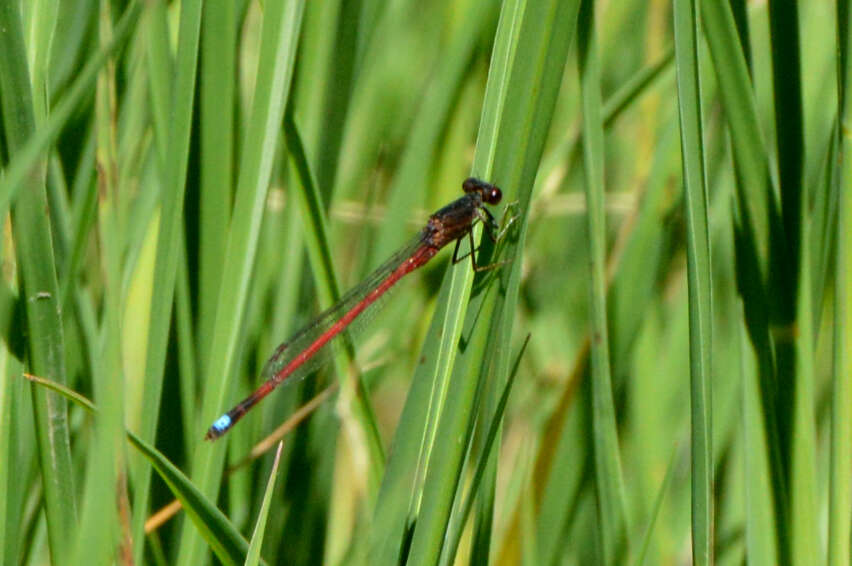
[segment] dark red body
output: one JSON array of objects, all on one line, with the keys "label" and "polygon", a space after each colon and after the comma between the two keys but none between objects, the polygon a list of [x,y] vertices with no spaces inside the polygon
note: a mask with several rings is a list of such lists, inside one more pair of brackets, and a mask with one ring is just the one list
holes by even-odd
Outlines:
[{"label": "dark red body", "polygon": [[[249,396],[215,421],[206,434],[205,439],[215,439],[223,435],[250,409],[321,350],[344,330],[360,315],[404,276],[428,262],[441,248],[469,234],[476,221],[485,218],[491,219],[490,213],[483,212],[483,203],[496,204],[502,199],[500,189],[495,186],[470,177],[463,184],[465,195],[432,214],[421,232],[414,248],[404,247],[405,254],[399,257],[399,261],[384,264],[383,268],[391,268],[390,272],[380,277],[370,276],[366,281],[372,287],[349,308],[339,313],[339,317],[332,321],[326,314],[340,309],[333,307],[318,317],[317,321],[328,321],[329,325],[311,342],[286,363]],[[282,354],[295,340],[291,340],[279,346],[270,362]],[[295,335],[299,337],[314,327],[313,323]],[[353,296],[351,291],[346,297]]]}]

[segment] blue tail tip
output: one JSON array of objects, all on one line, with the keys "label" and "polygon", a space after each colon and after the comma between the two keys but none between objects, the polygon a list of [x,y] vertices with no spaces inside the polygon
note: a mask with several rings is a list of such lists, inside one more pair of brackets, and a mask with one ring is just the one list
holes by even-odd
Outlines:
[{"label": "blue tail tip", "polygon": [[210,440],[214,440],[226,432],[232,426],[232,419],[228,414],[224,414],[213,423],[205,436],[205,439]]},{"label": "blue tail tip", "polygon": [[213,423],[212,428],[217,430],[223,432],[229,428],[232,424],[232,420],[226,413],[220,417]]}]

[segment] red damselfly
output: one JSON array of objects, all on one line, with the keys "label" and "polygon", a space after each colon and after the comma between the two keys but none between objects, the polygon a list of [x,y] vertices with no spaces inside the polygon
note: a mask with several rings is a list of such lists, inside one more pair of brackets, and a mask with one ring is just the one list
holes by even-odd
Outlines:
[{"label": "red damselfly", "polygon": [[[500,265],[476,266],[471,228],[480,220],[493,241],[499,240],[516,217],[511,215],[500,227],[485,205],[497,205],[502,197],[501,190],[496,186],[474,178],[468,178],[462,185],[465,195],[431,215],[425,227],[407,244],[400,249],[356,287],[347,292],[338,303],[325,311],[291,338],[279,346],[265,365],[262,374],[265,381],[249,396],[215,421],[207,431],[205,439],[212,440],[222,436],[254,406],[285,380],[295,381],[318,368],[330,343],[339,336],[355,321],[364,319],[368,311],[374,310],[378,300],[404,276],[427,263],[438,251],[451,242],[456,242],[453,258],[454,264],[470,255],[475,270],[479,271]],[[471,253],[458,257],[461,240],[467,236],[470,240]]]}]

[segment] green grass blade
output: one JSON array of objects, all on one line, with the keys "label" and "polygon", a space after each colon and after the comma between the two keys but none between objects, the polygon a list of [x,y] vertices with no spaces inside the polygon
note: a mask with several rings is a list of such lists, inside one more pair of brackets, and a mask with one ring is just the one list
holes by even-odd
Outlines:
[{"label": "green grass blade", "polygon": [[607,128],[642,95],[649,91],[651,86],[662,78],[666,71],[671,68],[674,57],[674,48],[670,48],[655,62],[644,67],[637,72],[604,102],[602,110],[605,128]]},{"label": "green grass blade", "polygon": [[[266,4],[265,9],[255,94],[243,148],[233,216],[224,257],[218,305],[200,414],[202,421],[191,425],[206,427],[232,402],[236,389],[233,377],[243,318],[269,182],[285,105],[288,96],[304,3],[293,0],[287,2]],[[198,446],[192,458],[193,477],[201,492],[212,495],[219,491],[227,439],[214,444],[206,443]],[[177,564],[184,565],[196,564],[202,560],[203,550],[196,535],[184,527]],[[197,432],[202,437],[204,428]]]},{"label": "green grass blade", "polygon": [[165,175],[168,165],[170,135],[172,126],[169,119],[172,102],[172,89],[177,78],[170,48],[170,31],[168,27],[166,4],[158,1],[149,6],[142,24],[147,39],[146,54],[146,69],[149,75],[150,100],[152,124],[158,165]]},{"label": "green grass blade", "polygon": [[852,488],[848,472],[852,463],[852,362],[852,307],[852,278],[848,275],[852,269],[852,174],[848,171],[852,159],[852,52],[852,11],[847,0],[838,3],[837,41],[840,47],[838,70],[839,126],[835,133],[838,146],[839,159],[833,162],[836,193],[839,197],[836,231],[837,245],[835,270],[834,353],[831,392],[831,423],[828,501],[828,565],[835,566],[850,564],[850,518],[849,509],[852,504]]},{"label": "green grass blade", "polygon": [[[431,444],[434,433],[434,420],[439,406],[444,403],[451,362],[446,359],[456,355],[455,346],[459,328],[432,323],[424,339],[421,357],[429,363],[417,364],[390,451],[390,455],[376,500],[369,544],[369,560],[371,564],[397,564],[404,558],[402,554],[404,543],[414,525],[422,487],[427,445]],[[456,290],[452,285],[442,285],[433,319],[461,324],[462,318],[455,313],[461,306],[448,300]]]},{"label": "green grass blade", "polygon": [[24,542],[22,534],[25,515],[24,504],[27,493],[28,476],[27,471],[33,459],[24,449],[25,443],[31,435],[22,424],[24,420],[22,409],[30,404],[31,395],[24,381],[20,379],[21,365],[12,355],[5,343],[0,348],[0,410],[0,430],[8,432],[0,436],[0,557],[5,565],[18,562],[18,555],[21,546]]},{"label": "green grass blade", "polygon": [[[98,232],[102,253],[102,268],[104,276],[103,307],[93,380],[95,399],[104,410],[95,418],[95,440],[90,448],[80,524],[72,564],[87,561],[108,562],[115,556],[132,552],[131,548],[118,549],[131,539],[129,533],[121,533],[117,501],[122,500],[127,506],[126,475],[124,453],[120,450],[124,424],[124,378],[121,355],[121,297],[122,293],[121,258],[124,239],[121,214],[122,209],[117,148],[115,66],[109,63],[102,70],[98,80],[95,103],[97,188],[98,192]],[[112,33],[109,4],[102,1],[99,22],[99,37],[103,43],[108,43]]]},{"label": "green grass blade", "polygon": [[53,108],[45,124],[37,129],[16,152],[15,158],[9,163],[4,176],[0,181],[0,210],[4,209],[15,197],[32,168],[43,155],[48,146],[54,141],[83,99],[91,93],[90,89],[94,83],[100,69],[116,51],[120,49],[128,39],[141,7],[139,2],[134,1],[127,8],[116,26],[112,41],[105,49],[99,51],[87,63],[64,97]]},{"label": "green grass blade", "polygon": [[[152,293],[150,300],[150,315],[145,356],[144,392],[139,415],[139,437],[148,442],[153,442],[158,422],[175,288],[180,250],[176,244],[181,229],[192,123],[192,107],[194,99],[201,7],[199,3],[181,3],[180,25],[172,89],[153,81],[152,96],[155,122],[159,110],[157,92],[172,90],[171,120],[167,123],[168,137],[161,145],[168,145],[160,149],[162,186]],[[137,485],[133,522],[133,540],[141,540],[150,486],[150,472],[145,462],[132,462],[132,476]],[[157,3],[150,7],[149,16],[156,17],[164,7]],[[163,36],[150,31],[149,45],[163,41]],[[137,548],[136,557],[141,558],[141,548]]]},{"label": "green grass blade", "polygon": [[[524,212],[528,211],[535,171],[538,167],[551,118],[576,20],[577,3],[552,2],[523,7],[518,2],[503,5],[494,48],[473,167],[473,172],[506,187],[508,201],[517,195],[521,211],[519,237],[511,240],[504,254],[515,259],[524,242]],[[461,335],[463,347],[456,362],[429,459],[420,512],[412,541],[409,562],[415,564],[433,564],[439,559],[473,427],[473,415],[483,394],[487,394],[486,382],[491,380],[497,392],[507,377],[508,361],[505,343],[512,324],[520,272],[518,260],[510,267],[503,267],[491,285],[475,285]],[[494,249],[484,240],[479,262],[487,261]],[[487,509],[480,522],[490,535],[491,518]],[[452,275],[463,280],[468,273],[457,266]],[[488,540],[477,543],[478,553],[488,549]],[[466,283],[459,291],[461,300],[467,287]]]},{"label": "green grass blade", "polygon": [[261,506],[247,554],[245,564],[247,566],[257,566],[260,560],[260,554],[267,522],[268,514],[276,481],[281,454],[283,447],[283,440],[278,445]]},{"label": "green grass blade", "polygon": [[453,517],[447,532],[448,541],[444,547],[440,562],[441,566],[452,565],[455,561],[458,548],[464,526],[468,519],[477,493],[488,466],[488,462],[492,460],[492,450],[500,430],[509,396],[520,366],[520,362],[529,343],[530,335],[528,334],[518,354],[514,365],[504,386],[488,428],[480,455],[466,496],[458,511]]},{"label": "green grass blade", "polygon": [[[58,285],[47,205],[45,186],[46,159],[38,148],[27,160],[27,142],[37,131],[26,53],[23,38],[22,21],[18,2],[8,2],[0,6],[0,50],[5,54],[0,60],[0,86],[5,143],[10,155],[16,155],[15,162],[26,163],[15,183],[7,183],[13,175],[13,167],[6,169],[3,180],[6,190],[0,187],[0,195],[6,195],[0,210],[6,210],[13,187],[23,189],[12,208],[12,229],[22,284],[21,296],[25,302],[28,337],[28,364],[31,371],[62,383],[66,381],[63,327],[59,310]],[[61,562],[67,558],[76,524],[76,500],[71,463],[66,402],[56,395],[37,390],[33,394],[44,503],[51,557],[54,562]]]},{"label": "green grass blade", "polygon": [[29,35],[27,42],[31,52],[28,59],[31,63],[31,76],[33,95],[33,103],[37,124],[43,124],[47,117],[50,97],[49,71],[52,42],[55,34],[60,3],[55,0],[35,0],[26,7],[29,11],[28,17],[29,21]]},{"label": "green grass blade", "polygon": [[814,465],[816,436],[814,400],[814,377],[811,280],[809,248],[811,219],[802,215],[802,205],[806,202],[803,177],[805,150],[798,11],[796,4],[773,5],[768,8],[772,48],[776,140],[777,152],[779,212],[771,211],[770,224],[772,264],[773,270],[769,289],[773,307],[773,331],[779,413],[791,415],[779,420],[779,437],[783,461],[789,461],[790,553],[793,564],[807,564],[819,556],[816,530],[815,485],[816,470]]},{"label": "green grass blade", "polygon": [[756,276],[765,283],[768,276],[769,248],[769,220],[775,201],[768,175],[768,165],[764,143],[759,129],[757,113],[743,49],[739,41],[730,3],[702,0],[701,5],[701,19],[719,86],[719,92],[731,135],[732,151],[739,178],[737,185],[737,197],[746,230],[753,242],[756,265]]},{"label": "green grass blade", "polygon": [[705,566],[713,564],[714,537],[713,532],[713,461],[711,415],[712,308],[710,243],[708,224],[708,204],[701,95],[697,4],[692,0],[679,0],[674,5],[675,53],[678,82],[678,97],[685,196],[684,204],[687,221],[687,258],[689,301],[690,382],[692,503],[692,556],[694,564]]},{"label": "green grass blade", "polygon": [[814,200],[811,217],[813,235],[811,241],[812,248],[809,252],[812,258],[812,287],[814,328],[819,330],[826,296],[830,291],[831,271],[837,246],[836,229],[839,199],[838,194],[839,186],[836,176],[838,169],[833,165],[837,159],[839,136],[835,133],[831,138],[822,161],[822,165],[819,177],[810,189],[814,196]]},{"label": "green grass blade", "polygon": [[[787,258],[791,274],[798,274],[800,224],[802,220],[802,204],[804,200],[803,177],[805,153],[804,144],[804,121],[802,103],[801,54],[800,48],[798,7],[796,3],[774,3],[769,6],[769,15],[772,49],[773,89],[778,160],[778,180],[782,219],[787,247]],[[792,304],[793,295],[785,303]]]},{"label": "green grass blade", "polygon": [[807,252],[810,248],[810,220],[806,218],[800,224],[802,232],[800,237],[801,249],[805,252],[800,263],[799,289],[796,316],[798,332],[795,338],[795,369],[796,389],[793,401],[793,428],[791,454],[792,459],[790,481],[791,541],[793,564],[808,564],[821,554],[816,528],[818,524],[816,468],[817,439],[814,390],[815,377],[814,364],[814,352],[815,334],[812,327],[813,317],[811,310],[811,258]]},{"label": "green grass blade", "polygon": [[196,528],[220,561],[226,564],[243,564],[248,552],[249,544],[229,521],[225,515],[175,466],[154,448],[132,433],[128,433],[130,441],[148,460],[167,485],[175,497],[181,501],[182,507]]},{"label": "green grass blade", "polygon": [[579,22],[579,60],[584,140],[583,151],[587,210],[586,214],[590,264],[590,331],[593,337],[590,356],[591,362],[593,447],[595,467],[595,485],[600,533],[602,562],[607,565],[616,564],[629,554],[627,547],[627,520],[612,388],[607,316],[605,263],[606,259],[606,234],[604,208],[604,149],[600,83],[600,72],[594,27],[595,23],[594,10],[591,2],[583,2]]},{"label": "green grass blade", "polygon": [[749,563],[770,566],[778,565],[778,550],[776,542],[776,530],[772,486],[769,479],[771,472],[767,429],[760,394],[759,377],[755,360],[756,356],[751,343],[749,342],[745,325],[740,323],[740,340],[741,374],[743,382],[743,424],[742,428],[745,474],[747,484],[745,505],[747,510],[745,527],[746,543],[746,557]]},{"label": "green grass blade", "polygon": [[214,323],[221,271],[221,250],[225,248],[227,237],[225,227],[229,226],[232,196],[234,144],[235,134],[234,116],[236,88],[236,48],[237,16],[233,0],[206,3],[202,21],[202,44],[200,95],[201,124],[200,133],[200,177],[199,233],[198,316],[199,360],[208,360],[207,349],[212,340],[211,331]]},{"label": "green grass blade", "polygon": [[[768,159],[758,123],[758,112],[744,53],[729,3],[703,1],[701,5],[701,16],[730,136],[733,161],[736,174],[735,235],[737,282],[744,301],[747,326],[758,356],[763,414],[767,421],[767,433],[776,519],[775,523],[780,559],[783,564],[789,559],[789,545],[792,539],[789,532],[789,438],[791,406],[789,393],[795,387],[790,383],[792,355],[790,348],[788,320],[783,331],[774,335],[771,326],[773,315],[788,311],[790,280],[796,275],[788,270],[786,242],[779,242],[772,229],[777,228],[777,199],[769,175]],[[776,337],[784,337],[781,344],[775,345]],[[775,271],[770,282],[770,263]]]},{"label": "green grass blade", "polygon": [[[166,483],[177,499],[181,501],[182,506],[219,558],[226,564],[242,564],[248,552],[249,544],[212,502],[198,490],[188,477],[184,474],[154,447],[130,431],[125,431],[128,441],[145,457]],[[51,390],[83,408],[89,413],[97,416],[99,411],[95,404],[80,394],[57,382],[34,375],[26,375],[27,379],[41,387]]]}]

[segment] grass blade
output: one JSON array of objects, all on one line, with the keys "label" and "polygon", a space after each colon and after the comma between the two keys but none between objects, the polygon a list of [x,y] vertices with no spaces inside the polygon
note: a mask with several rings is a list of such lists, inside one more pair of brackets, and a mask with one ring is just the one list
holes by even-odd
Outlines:
[{"label": "grass blade", "polygon": [[771,566],[778,564],[778,555],[772,486],[769,479],[771,472],[768,457],[770,453],[765,419],[760,396],[759,382],[753,347],[749,341],[745,327],[742,324],[740,332],[741,368],[743,383],[743,423],[745,476],[748,483],[746,493],[746,556],[750,563]]},{"label": "grass blade", "polygon": [[798,322],[798,332],[795,338],[795,368],[796,388],[793,406],[794,431],[792,435],[790,492],[792,560],[794,564],[807,564],[821,555],[816,528],[820,518],[816,506],[817,499],[816,468],[817,439],[814,390],[815,377],[814,364],[814,352],[815,334],[812,327],[813,317],[811,306],[811,259],[809,254],[811,223],[807,217],[799,225],[802,232],[800,237],[801,249],[805,252],[799,264],[800,272],[796,318]]},{"label": "grass blade", "polygon": [[199,220],[199,294],[198,325],[199,361],[208,359],[207,348],[212,341],[211,331],[213,326],[221,272],[221,251],[226,245],[227,232],[222,228],[230,223],[233,179],[235,80],[237,16],[233,0],[206,3],[202,20],[202,43],[200,98],[201,119],[200,142],[201,166]]},{"label": "grass blade", "polygon": [[9,163],[4,176],[0,181],[0,210],[5,209],[14,199],[17,192],[22,186],[29,173],[48,147],[57,137],[83,99],[88,95],[100,69],[107,62],[109,57],[122,47],[129,37],[141,7],[139,2],[134,0],[128,6],[116,26],[112,41],[105,49],[99,51],[87,63],[64,97],[56,104],[45,124],[37,129],[16,152],[15,158]]},{"label": "grass blade", "polygon": [[[195,95],[195,83],[201,9],[200,3],[187,2],[181,4],[181,13],[171,112],[173,119],[163,126],[168,128],[167,147],[161,149],[163,171],[161,177],[162,186],[152,293],[150,300],[149,330],[146,347],[144,390],[139,417],[139,437],[148,442],[153,442],[159,418],[170,326],[180,250],[175,243],[180,240],[178,235],[181,230],[192,124],[192,106]],[[150,472],[145,462],[132,462],[132,476],[137,484],[134,506],[133,539],[141,541],[149,493]],[[157,91],[168,89],[154,80],[152,91],[155,122],[159,113]],[[158,1],[150,7],[149,17],[156,18],[164,8]],[[151,32],[149,36],[150,46],[163,40],[163,35]],[[141,545],[136,554],[137,560],[141,560]]]},{"label": "grass blade", "polygon": [[500,430],[508,398],[517,375],[522,357],[529,343],[530,335],[528,334],[518,354],[514,365],[504,386],[492,419],[489,424],[479,459],[476,465],[473,477],[470,483],[468,492],[456,515],[454,516],[447,533],[448,541],[445,545],[441,558],[440,564],[445,566],[455,563],[457,551],[463,529],[469,517],[476,495],[479,491],[480,484],[485,474],[489,461],[493,460],[491,456],[494,444]]},{"label": "grass blade", "polygon": [[732,152],[740,181],[737,185],[737,196],[744,224],[744,228],[753,240],[758,281],[767,282],[769,254],[769,218],[775,202],[769,179],[766,152],[759,128],[757,115],[747,66],[735,25],[730,3],[702,0],[701,5],[701,17],[717,79],[720,85],[719,92],[731,132]]},{"label": "grass blade", "polygon": [[[202,427],[213,422],[236,392],[233,376],[243,317],[272,167],[285,105],[288,95],[304,3],[296,0],[284,2],[267,4],[265,8],[256,90],[242,157],[233,214],[222,270],[222,277],[205,389],[200,413]],[[227,442],[198,445],[192,463],[193,477],[202,493],[213,495],[218,492]],[[198,537],[184,528],[177,564],[184,565],[197,564],[202,558],[203,552]]]},{"label": "grass blade", "polygon": [[712,306],[710,245],[708,223],[708,205],[700,79],[697,4],[692,0],[679,0],[674,3],[675,54],[678,81],[678,96],[685,195],[685,212],[687,220],[687,262],[688,270],[690,346],[692,499],[692,555],[694,565],[713,565],[714,536],[713,531],[713,459],[711,417]]},{"label": "grass blade", "polygon": [[[524,7],[513,2],[503,5],[494,48],[473,167],[474,172],[507,188],[507,200],[516,190],[521,212],[518,240],[511,239],[504,254],[515,258],[511,266],[500,269],[500,281],[474,287],[461,336],[463,347],[453,368],[453,374],[429,459],[419,516],[411,544],[410,564],[434,564],[441,555],[446,530],[473,429],[473,415],[489,380],[492,384],[493,406],[499,393],[493,393],[507,377],[509,355],[504,346],[512,326],[521,268],[516,255],[523,246],[525,225],[535,171],[539,165],[575,24],[578,4],[574,2],[547,2]],[[492,520],[487,505],[477,520],[486,538],[490,536]],[[494,251],[486,239],[480,252],[480,263]],[[486,540],[477,543],[478,553],[486,552],[490,543]],[[464,280],[465,272],[456,267],[451,277]],[[459,289],[460,301],[464,295],[466,284]],[[485,494],[493,490],[493,484],[488,483]]]},{"label": "grass blade", "polygon": [[[95,104],[97,181],[98,195],[98,232],[103,253],[104,299],[94,374],[94,394],[97,402],[106,409],[97,415],[95,427],[96,432],[88,463],[87,483],[83,499],[84,503],[72,563],[87,561],[110,562],[114,556],[132,556],[130,532],[121,532],[125,525],[120,521],[119,507],[129,508],[124,452],[120,450],[124,423],[124,378],[121,354],[121,257],[124,244],[121,195],[117,149],[115,66],[110,62],[103,69],[98,79]],[[102,2],[99,20],[99,37],[104,44],[108,43],[112,33],[109,3]]]},{"label": "grass blade", "polygon": [[848,276],[852,268],[852,174],[848,171],[852,159],[852,68],[852,40],[852,11],[847,0],[838,2],[837,40],[840,47],[838,70],[839,127],[834,131],[839,149],[839,158],[834,162],[834,178],[837,185],[836,193],[839,197],[836,230],[837,246],[835,270],[834,354],[831,390],[831,424],[828,499],[828,565],[835,566],[850,564],[850,518],[849,509],[852,504],[852,489],[848,472],[852,463],[852,361],[852,307],[852,279]]},{"label": "grass blade", "polygon": [[[5,143],[10,155],[16,155],[15,163],[21,163],[19,177],[15,179],[13,165],[6,169],[0,185],[0,210],[5,210],[14,189],[23,189],[12,208],[12,228],[22,286],[21,296],[25,303],[28,337],[27,355],[30,370],[62,383],[66,381],[63,327],[60,315],[58,287],[49,216],[44,213],[47,208],[45,185],[46,159],[39,148],[26,153],[33,145],[26,142],[37,133],[19,3],[7,2],[0,7],[0,50],[5,54],[0,60],[0,86]],[[33,396],[45,512],[51,556],[54,562],[61,562],[68,554],[76,524],[76,497],[73,482],[66,402],[56,395],[35,389]]]},{"label": "grass blade", "polygon": [[584,139],[583,151],[587,209],[586,215],[590,263],[590,325],[593,338],[591,345],[591,364],[593,445],[598,516],[601,534],[600,538],[602,562],[607,565],[616,564],[629,554],[627,547],[627,519],[612,388],[607,317],[605,264],[606,264],[606,234],[604,208],[604,149],[599,67],[593,3],[585,0],[581,7],[579,24],[579,59]]},{"label": "grass blade", "polygon": [[[3,26],[0,101],[0,339],[0,563],[245,563],[252,531],[257,560],[291,564],[501,564],[701,563],[849,564],[851,539],[852,379],[848,374],[848,160],[849,2],[605,2],[581,1],[231,0],[220,2],[13,0],[14,26]],[[249,392],[271,351],[422,226],[429,213],[458,196],[460,180],[472,173],[499,186],[518,219],[497,246],[475,229],[473,242],[479,263],[503,263],[485,275],[450,263],[447,249],[397,287],[378,316],[353,327],[351,344],[335,350],[335,385],[316,397],[331,371],[274,394],[217,445],[202,441],[210,418]],[[94,419],[69,402],[61,478],[42,455],[33,396],[55,397],[18,377],[34,369],[32,315],[42,305],[61,337],[66,387],[86,393],[101,410]],[[274,458],[258,458],[276,446],[282,417],[294,429],[277,466],[288,479],[265,493]],[[179,471],[126,448],[125,428],[180,467]],[[47,195],[28,210],[27,222],[8,212],[34,191]],[[36,267],[46,282],[55,269],[59,290],[24,287]],[[503,406],[516,350],[528,332],[532,336]],[[192,510],[184,517],[174,498],[153,467],[155,463]]]},{"label": "grass blade", "polygon": [[273,494],[278,471],[279,464],[283,447],[283,440],[278,445],[260,510],[245,561],[246,566],[257,566],[260,560],[260,553],[267,521],[268,513]]},{"label": "grass blade", "polygon": [[[220,560],[227,564],[241,564],[245,559],[249,544],[230,523],[214,504],[207,499],[180,470],[155,448],[130,431],[125,431],[128,440],[149,462],[167,484],[184,509],[202,533]],[[27,379],[37,385],[53,391],[83,408],[91,414],[98,415],[98,409],[90,400],[61,384],[32,374],[24,374]]]}]

